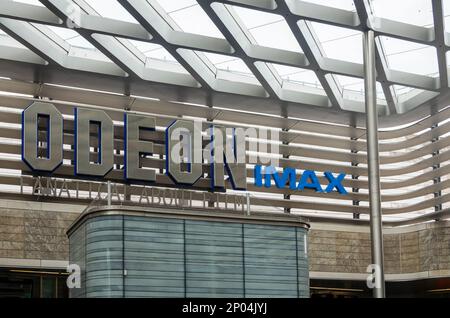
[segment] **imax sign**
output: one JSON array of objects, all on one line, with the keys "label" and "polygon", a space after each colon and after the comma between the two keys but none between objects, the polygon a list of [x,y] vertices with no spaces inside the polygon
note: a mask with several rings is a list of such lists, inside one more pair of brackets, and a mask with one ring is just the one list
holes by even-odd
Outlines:
[{"label": "imax sign", "polygon": [[[211,181],[212,190],[225,189],[226,173],[234,190],[247,190],[247,163],[256,164],[253,177],[256,186],[270,187],[273,181],[278,188],[288,188],[292,190],[313,189],[318,192],[330,192],[335,190],[342,194],[347,193],[341,183],[346,174],[334,175],[330,172],[325,172],[325,177],[329,184],[323,189],[314,171],[304,171],[297,184],[295,169],[286,168],[280,174],[275,167],[279,156],[277,131],[271,131],[270,138],[267,130],[252,128],[227,128],[213,124],[203,131],[201,122],[182,120],[175,120],[165,130],[165,172],[174,183],[184,186],[191,186],[207,174]],[[73,157],[71,161],[76,176],[90,178],[103,178],[114,168],[115,158],[118,154],[123,155],[123,177],[126,182],[155,182],[157,169],[145,165],[145,160],[160,159],[153,157],[155,146],[148,133],[156,130],[156,119],[150,116],[126,112],[123,118],[123,147],[115,147],[115,127],[112,119],[107,113],[101,110],[82,108],[75,108],[73,130],[68,134],[73,133]],[[62,113],[51,103],[35,102],[22,112],[22,160],[34,171],[47,174],[53,172],[64,163],[64,119]],[[205,164],[209,166],[208,172],[203,169]],[[260,163],[267,164],[264,170]]]},{"label": "imax sign", "polygon": [[272,166],[268,166],[264,168],[260,165],[256,165],[254,169],[255,186],[270,188],[272,185],[272,178],[276,187],[281,189],[288,188],[291,190],[299,190],[312,189],[318,192],[324,192],[326,193],[333,192],[335,188],[337,192],[341,194],[347,194],[346,189],[342,186],[342,182],[345,177],[344,173],[339,174],[338,176],[334,176],[331,172],[324,172],[324,176],[328,182],[327,188],[323,189],[317,176],[315,171],[309,170],[305,170],[301,175],[297,184],[297,173],[296,169],[290,168],[284,168],[282,172],[278,172],[276,168]]}]

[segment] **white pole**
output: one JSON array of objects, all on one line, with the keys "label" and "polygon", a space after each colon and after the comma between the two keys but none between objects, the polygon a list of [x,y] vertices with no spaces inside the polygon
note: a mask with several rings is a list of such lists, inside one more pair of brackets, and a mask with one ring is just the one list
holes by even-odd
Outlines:
[{"label": "white pole", "polygon": [[367,161],[368,165],[370,212],[370,227],[372,255],[372,262],[376,267],[375,278],[377,281],[375,285],[373,293],[375,298],[385,298],[384,260],[382,222],[381,197],[379,163],[378,134],[378,120],[376,86],[376,81],[375,44],[374,33],[371,29],[363,33],[364,66],[365,84],[366,118]]}]

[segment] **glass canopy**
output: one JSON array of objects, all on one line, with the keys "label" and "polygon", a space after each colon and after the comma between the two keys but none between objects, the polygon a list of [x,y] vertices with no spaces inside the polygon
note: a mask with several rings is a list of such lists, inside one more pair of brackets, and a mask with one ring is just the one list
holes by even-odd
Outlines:
[{"label": "glass canopy", "polygon": [[[100,61],[102,66],[90,61],[81,70],[117,75],[133,73],[142,79],[171,84],[206,88],[221,92],[284,100],[289,95],[287,102],[364,112],[363,60],[362,37],[364,28],[374,29],[377,39],[378,107],[386,115],[405,112],[426,103],[448,90],[448,53],[450,38],[450,1],[412,0],[373,0],[369,1],[349,0],[269,0],[265,1],[155,0],[6,0],[7,14],[0,13],[0,40],[10,44],[13,39],[48,62],[54,62],[64,67],[75,66],[64,58],[64,54]],[[315,103],[314,94],[328,97],[328,103]],[[58,50],[50,55],[44,48],[53,44],[58,43]],[[155,64],[159,75],[152,75]],[[33,14],[37,7],[39,14]],[[244,82],[244,86],[234,85]]]}]

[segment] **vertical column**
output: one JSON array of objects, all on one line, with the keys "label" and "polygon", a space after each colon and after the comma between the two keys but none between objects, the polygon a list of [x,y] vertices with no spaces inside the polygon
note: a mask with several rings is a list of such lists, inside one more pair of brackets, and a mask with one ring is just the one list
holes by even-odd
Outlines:
[{"label": "vertical column", "polygon": [[[129,103],[124,107],[124,111],[130,111],[133,103],[134,103],[134,99],[131,98],[131,84],[130,79],[126,79],[124,83],[124,95],[129,98]],[[128,186],[125,182],[124,187],[124,201],[126,202],[130,202],[131,200],[131,194],[129,194],[127,190]],[[125,166],[124,165],[116,164],[116,165],[115,169],[120,170],[125,168]],[[116,150],[116,154],[119,155],[121,154],[121,151],[115,142],[114,143],[114,147],[116,147],[117,146]],[[125,158],[125,143],[123,143],[123,158]],[[125,138],[125,131],[123,135]]]},{"label": "vertical column", "polygon": [[370,30],[366,30],[363,34],[364,72],[365,78],[364,82],[365,88],[366,124],[368,169],[369,183],[370,223],[371,240],[372,262],[376,267],[375,275],[376,279],[374,291],[374,298],[385,298],[384,261],[381,204],[379,164],[378,133],[378,117],[376,95],[376,80],[374,31]]},{"label": "vertical column", "polygon": [[[291,199],[291,195],[289,194],[284,194],[283,196],[284,200],[289,200]],[[291,213],[291,208],[286,207],[285,209],[284,207],[284,213]],[[283,154],[283,159],[289,159],[290,156],[285,154]],[[282,144],[286,146],[290,145],[289,144],[289,142],[283,141]],[[282,132],[287,132],[290,130],[288,129],[282,129]],[[287,189],[286,191],[288,191]]]},{"label": "vertical column", "polygon": [[[211,111],[207,119],[209,123],[213,124],[214,119],[213,106],[213,99],[212,92],[210,91],[208,91],[206,98],[206,105]],[[208,202],[208,206],[209,208],[213,208],[215,204],[214,195],[210,195],[209,198]],[[208,172],[207,176],[210,178],[212,178],[212,176],[210,172]],[[210,194],[214,193],[214,190],[209,190]],[[203,162],[206,163],[206,162],[203,158]]]},{"label": "vertical column", "polygon": [[[437,143],[435,142],[439,141],[439,137],[434,137],[433,130],[437,128],[438,127],[438,123],[436,123],[431,126],[431,131],[433,136],[431,142],[433,143]],[[434,192],[434,198],[436,199],[442,196],[442,191],[438,190],[439,191]],[[440,183],[442,178],[438,177],[434,177],[436,178],[433,178],[433,183],[436,185]],[[436,204],[434,208],[436,212],[441,211],[442,209],[442,204]],[[438,163],[433,163],[432,168],[434,170],[436,170],[440,168],[440,164]],[[440,152],[439,150],[436,150],[432,152],[432,157],[434,157],[439,156]]]},{"label": "vertical column", "polygon": [[[354,200],[353,199],[352,204],[354,207],[358,207],[360,205],[360,201],[358,200]],[[360,219],[360,213],[355,212],[354,214],[353,212],[353,219]],[[358,180],[359,179],[359,175],[354,175],[353,173],[351,177],[353,181],[354,180]],[[352,193],[357,193],[359,192],[359,188],[355,187],[352,188]],[[356,154],[359,152],[354,148],[352,146],[351,150],[351,154]],[[358,162],[356,162],[352,160],[351,165],[352,167],[356,167],[358,166]],[[350,127],[355,128],[356,128],[356,123],[351,122]],[[350,137],[351,141],[355,141],[359,139],[355,137]]]},{"label": "vertical column", "polygon": [[[288,103],[284,102],[282,102],[280,106],[281,106],[281,115],[285,120],[286,118],[286,126],[289,126],[288,121],[288,113],[287,111],[288,107]],[[285,200],[289,200],[291,199],[291,195],[289,194],[283,194],[283,199]],[[288,159],[290,158],[289,154],[285,154],[283,150],[282,152],[283,152],[282,158],[284,159]],[[284,209],[284,213],[291,213],[291,208],[285,207]],[[289,128],[283,128],[282,131],[282,135],[285,133],[289,132]],[[282,145],[285,146],[289,146],[289,142],[287,141],[282,141]],[[286,140],[286,138],[282,136],[282,140]],[[284,191],[288,191],[290,190],[286,190]]]}]

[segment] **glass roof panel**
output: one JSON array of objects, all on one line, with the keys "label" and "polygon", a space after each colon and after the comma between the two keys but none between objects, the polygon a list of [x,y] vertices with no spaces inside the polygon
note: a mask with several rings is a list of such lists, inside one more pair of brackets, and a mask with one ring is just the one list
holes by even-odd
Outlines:
[{"label": "glass roof panel", "polygon": [[158,2],[165,11],[169,13],[172,12],[193,6],[198,4],[196,0],[158,0]]},{"label": "glass roof panel", "polygon": [[227,5],[228,8],[235,11],[238,15],[244,25],[249,29],[260,27],[260,26],[273,24],[285,20],[282,16],[276,14],[268,13],[256,10],[249,9],[241,7]]},{"label": "glass roof panel", "polygon": [[147,50],[143,52],[145,56],[149,58],[162,60],[167,61],[175,62],[179,64],[177,60],[163,47],[159,45],[155,45],[155,48],[148,50]]},{"label": "glass roof panel", "polygon": [[80,37],[79,33],[72,29],[64,28],[61,27],[47,26],[49,29],[55,33],[60,37],[65,40],[72,39],[70,38]]},{"label": "glass roof panel", "polygon": [[390,69],[392,69],[406,72],[434,77],[438,75],[438,66],[436,49],[433,47],[402,40],[382,36],[381,39],[388,63]]},{"label": "glass roof panel", "polygon": [[[194,4],[186,7],[175,10],[169,11],[168,12],[169,15],[175,22],[184,32],[197,34],[219,38],[225,38],[222,34],[204,11],[198,4]],[[171,2],[177,2],[176,0]]]},{"label": "glass roof panel", "polygon": [[447,32],[450,32],[450,2],[448,1],[443,1],[444,15],[445,24],[445,28]]},{"label": "glass roof panel", "polygon": [[[339,75],[335,75],[335,79],[336,78],[340,84],[343,90],[343,96],[348,99],[352,99],[352,96],[355,96],[355,94],[365,96],[364,84],[364,80],[360,78]],[[377,98],[380,100],[385,100],[385,98],[381,84],[378,81],[376,86],[377,92]]]},{"label": "glass roof panel", "polygon": [[401,22],[421,26],[433,26],[433,16],[431,0],[394,0],[396,1],[388,0],[371,0],[370,2],[375,16]]},{"label": "glass roof panel", "polygon": [[97,50],[91,43],[84,38],[77,32],[72,29],[51,26],[47,26],[48,28],[72,46],[82,48],[93,50]]},{"label": "glass roof panel", "polygon": [[14,2],[18,2],[23,3],[35,5],[44,6],[39,0],[13,0]]},{"label": "glass roof panel", "polygon": [[349,90],[349,91],[358,92],[362,94],[364,94],[364,80],[363,80],[359,78],[350,77],[346,76],[336,75],[336,79],[338,80],[341,85],[341,86],[344,91]]},{"label": "glass roof panel", "polygon": [[358,63],[362,64],[363,62],[362,33],[354,30],[338,27],[325,24],[312,22],[313,28],[322,46],[325,56],[335,59]]},{"label": "glass roof panel", "polygon": [[91,43],[81,36],[76,37],[71,39],[68,39],[67,41],[71,46],[88,49],[95,50],[99,52],[100,53]]},{"label": "glass roof panel", "polygon": [[279,15],[238,7],[232,7],[246,28],[248,29],[256,44],[263,46],[287,50],[297,52],[302,52],[301,48],[294,36],[285,19]]},{"label": "glass roof panel", "polygon": [[302,0],[302,1],[332,7],[349,11],[355,11],[354,1],[352,0],[331,0],[333,1],[327,0]]},{"label": "glass roof panel", "polygon": [[[237,6],[225,5],[235,16],[252,42],[259,45],[297,52],[303,51],[283,16]],[[381,42],[385,51],[390,69],[434,77],[439,76],[435,44],[427,46],[382,36]],[[334,59],[359,63],[363,63],[361,32],[317,22],[310,22],[322,47],[324,56]],[[197,0],[151,0],[159,3],[171,18],[184,32],[222,38],[224,36],[199,5]],[[432,0],[368,0],[375,16],[420,26],[433,26]],[[242,79],[246,82],[248,78],[257,80],[243,61],[238,58],[217,54],[197,52],[210,61],[208,65],[217,76],[224,74],[226,78],[232,81]],[[170,53],[159,44],[136,41],[129,41],[139,52],[129,47],[141,60],[165,66],[169,63],[180,65]],[[270,64],[276,71],[282,83],[303,85],[312,88],[323,89],[313,71],[274,64]],[[127,10],[121,6],[118,0],[80,0],[88,3],[100,16],[136,23],[138,23]],[[74,30],[54,27],[48,28],[74,48],[73,52],[84,54],[89,51],[92,56],[104,55]],[[335,76],[342,86],[344,96],[360,100],[364,93],[363,80],[346,76]],[[302,1],[355,12],[354,0],[300,0]],[[395,92],[404,99],[414,96],[416,90],[399,85],[394,85]],[[450,0],[443,1],[447,32],[450,32]],[[43,6],[39,0],[14,0],[18,2]],[[380,85],[377,84],[378,98],[385,99]],[[450,53],[447,53],[448,63],[450,68]],[[243,76],[229,75],[233,73]],[[5,34],[0,30],[0,35]]]},{"label": "glass roof panel", "polygon": [[398,85],[393,85],[394,90],[398,97],[399,96],[400,96],[408,93],[416,89],[410,87]]},{"label": "glass roof panel", "polygon": [[[87,58],[93,58],[97,60],[108,61],[112,61],[94,46],[87,40],[77,32],[72,29],[61,28],[63,27],[46,26],[40,25],[42,27],[47,28],[49,33],[52,32],[57,36],[67,43],[72,48],[81,49],[77,51],[82,53],[81,54]],[[69,55],[75,53],[71,50],[69,50]]]},{"label": "glass roof panel", "polygon": [[127,40],[132,44],[144,55],[148,58],[159,60],[174,62],[178,63],[177,61],[165,48],[158,44],[132,40]]},{"label": "glass roof panel", "polygon": [[283,81],[290,82],[306,86],[322,89],[322,86],[316,75],[313,71],[294,67],[287,66],[276,64],[271,64],[275,69],[280,77]]},{"label": "glass roof panel", "polygon": [[139,60],[145,64],[146,68],[150,69],[150,71],[155,70],[187,74],[189,73],[168,51],[158,44],[150,43],[142,41],[130,40],[123,38],[116,38],[128,49],[131,56],[136,56]]},{"label": "glass roof panel", "polygon": [[241,59],[234,57],[227,56],[219,54],[211,53],[203,53],[214,66],[219,70],[227,71],[253,77],[255,76],[253,74],[247,66]]},{"label": "glass roof panel", "polygon": [[101,16],[109,18],[128,22],[137,23],[137,22],[129,12],[125,9],[120,4],[117,0],[84,0]]}]

